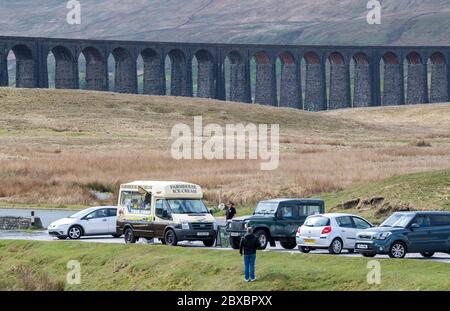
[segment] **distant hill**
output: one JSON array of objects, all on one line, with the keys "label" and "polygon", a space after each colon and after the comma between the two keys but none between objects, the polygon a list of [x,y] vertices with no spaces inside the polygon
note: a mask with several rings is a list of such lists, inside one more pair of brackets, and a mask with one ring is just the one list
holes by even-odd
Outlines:
[{"label": "distant hill", "polygon": [[158,41],[233,42],[260,43],[313,44],[396,44],[400,45],[431,44],[450,44],[450,0],[382,0],[382,25],[368,25],[366,21],[368,0],[191,0],[81,0],[82,8],[82,25],[71,26],[66,23],[67,1],[57,0],[22,0],[10,1],[0,0],[0,35],[50,36],[55,37],[151,40]]}]

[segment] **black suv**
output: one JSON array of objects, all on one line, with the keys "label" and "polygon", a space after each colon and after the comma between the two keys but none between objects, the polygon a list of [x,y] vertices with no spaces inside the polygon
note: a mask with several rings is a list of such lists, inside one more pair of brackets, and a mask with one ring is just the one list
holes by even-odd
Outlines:
[{"label": "black suv", "polygon": [[234,219],[227,224],[227,232],[230,236],[230,243],[233,249],[238,249],[240,241],[246,231],[246,227],[251,226],[254,230],[255,235],[259,238],[261,244],[261,248],[265,249],[270,242],[270,246],[275,246],[275,241],[280,241],[282,247],[286,249],[292,249],[296,247],[296,242],[295,238],[297,229],[302,225],[308,216],[316,214],[323,214],[325,211],[325,205],[323,200],[319,199],[275,199],[273,200],[263,201],[258,204],[252,216],[247,216]]}]

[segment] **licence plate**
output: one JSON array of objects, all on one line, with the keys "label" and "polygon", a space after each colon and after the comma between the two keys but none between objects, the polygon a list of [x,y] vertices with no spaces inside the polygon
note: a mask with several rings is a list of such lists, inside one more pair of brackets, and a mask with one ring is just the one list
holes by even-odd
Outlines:
[{"label": "licence plate", "polygon": [[241,235],[238,233],[234,232],[230,234],[232,237],[238,237]]},{"label": "licence plate", "polygon": [[358,249],[368,249],[368,245],[364,244],[357,244],[356,247]]},{"label": "licence plate", "polygon": [[197,232],[197,236],[209,236],[209,232]]},{"label": "licence plate", "polygon": [[313,239],[304,239],[304,242],[307,244],[314,244],[315,242],[315,240]]}]

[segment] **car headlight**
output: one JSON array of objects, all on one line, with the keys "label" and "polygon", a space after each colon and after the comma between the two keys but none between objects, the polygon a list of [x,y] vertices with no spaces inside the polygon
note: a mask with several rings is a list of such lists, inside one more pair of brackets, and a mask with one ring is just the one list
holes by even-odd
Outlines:
[{"label": "car headlight", "polygon": [[376,235],[375,236],[374,238],[378,240],[383,240],[387,239],[391,234],[392,236],[392,232],[383,232],[381,233],[380,233]]},{"label": "car headlight", "polygon": [[65,227],[69,226],[69,224],[51,224],[49,227],[49,228],[54,229]]},{"label": "car headlight", "polygon": [[189,223],[187,222],[182,222],[181,224],[181,228],[184,230],[189,230],[190,228]]}]

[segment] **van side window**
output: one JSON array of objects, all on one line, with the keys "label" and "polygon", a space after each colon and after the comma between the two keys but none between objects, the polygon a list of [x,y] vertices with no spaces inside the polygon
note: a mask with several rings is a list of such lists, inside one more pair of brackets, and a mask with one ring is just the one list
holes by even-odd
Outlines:
[{"label": "van side window", "polygon": [[120,205],[126,207],[129,213],[138,214],[142,214],[151,215],[151,194],[141,194],[136,191],[122,191],[121,196]]},{"label": "van side window", "polygon": [[164,201],[166,200],[157,200],[156,202],[155,209],[155,213],[157,217],[165,219],[166,218],[170,218],[169,208],[168,207],[167,202]]},{"label": "van side window", "polygon": [[432,226],[450,226],[450,215],[430,215],[431,225]]},{"label": "van side window", "polygon": [[156,203],[155,208],[155,212],[156,216],[161,218],[163,215],[164,205],[162,200],[157,200]]}]

